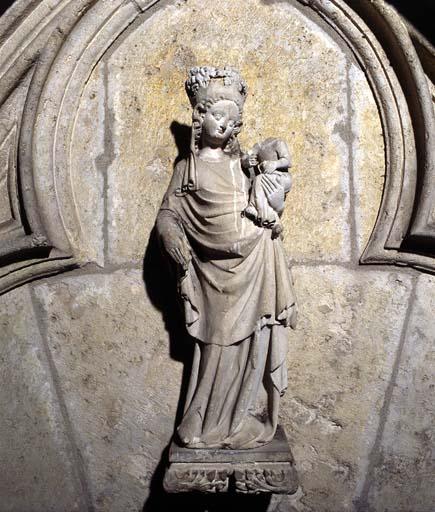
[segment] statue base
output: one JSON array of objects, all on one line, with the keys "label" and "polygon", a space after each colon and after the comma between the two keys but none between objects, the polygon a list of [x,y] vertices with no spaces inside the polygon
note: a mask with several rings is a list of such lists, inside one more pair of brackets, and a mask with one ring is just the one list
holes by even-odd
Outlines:
[{"label": "statue base", "polygon": [[274,438],[270,443],[258,448],[242,450],[222,449],[196,449],[180,447],[173,441],[171,445],[169,455],[169,466],[166,471],[163,484],[166,491],[172,493],[197,491],[207,493],[235,491],[241,493],[256,494],[260,493],[289,494],[295,493],[298,487],[298,481],[293,459],[284,430],[279,425]]}]

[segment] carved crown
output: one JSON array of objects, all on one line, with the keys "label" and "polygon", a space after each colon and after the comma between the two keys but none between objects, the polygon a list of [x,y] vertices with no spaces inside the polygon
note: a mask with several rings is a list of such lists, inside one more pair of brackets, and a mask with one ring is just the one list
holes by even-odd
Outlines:
[{"label": "carved crown", "polygon": [[247,86],[245,82],[238,71],[229,67],[218,68],[206,66],[190,68],[189,76],[185,83],[186,92],[193,108],[199,104],[203,104],[208,101],[229,100],[234,101],[238,106],[241,112],[243,108],[247,93]]}]

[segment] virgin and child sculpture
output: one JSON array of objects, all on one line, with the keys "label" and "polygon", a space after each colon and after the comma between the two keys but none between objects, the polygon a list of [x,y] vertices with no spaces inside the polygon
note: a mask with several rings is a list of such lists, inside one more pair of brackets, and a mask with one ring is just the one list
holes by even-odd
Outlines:
[{"label": "virgin and child sculpture", "polygon": [[242,126],[242,114],[248,88],[238,72],[232,68],[196,67],[191,69],[185,87],[193,109],[191,143],[189,156],[177,164],[157,217],[156,228],[161,245],[176,269],[179,295],[183,308],[185,325],[194,345],[194,355],[183,418],[177,430],[179,443],[188,448],[212,448],[245,449],[255,448],[272,441],[277,427],[279,402],[287,386],[286,356],[290,329],[296,325],[296,307],[291,276],[282,241],[282,228],[280,219],[291,184],[289,152],[285,141],[269,138],[244,154],[237,139]]}]

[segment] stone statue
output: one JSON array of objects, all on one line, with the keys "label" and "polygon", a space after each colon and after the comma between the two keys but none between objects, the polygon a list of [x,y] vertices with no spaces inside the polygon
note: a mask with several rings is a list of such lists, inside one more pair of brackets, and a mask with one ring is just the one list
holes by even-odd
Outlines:
[{"label": "stone statue", "polygon": [[156,228],[163,248],[177,269],[179,295],[184,307],[185,325],[195,344],[194,358],[183,418],[177,432],[182,445],[189,448],[213,448],[246,449],[255,448],[272,441],[277,427],[279,401],[287,386],[286,358],[289,328],[295,326],[296,308],[291,277],[282,243],[280,216],[283,210],[285,195],[290,189],[290,157],[285,141],[270,139],[257,145],[247,154],[242,154],[237,137],[242,126],[242,113],[247,91],[246,84],[237,71],[229,68],[197,67],[191,69],[185,85],[193,110],[190,156],[178,163],[158,214]]}]

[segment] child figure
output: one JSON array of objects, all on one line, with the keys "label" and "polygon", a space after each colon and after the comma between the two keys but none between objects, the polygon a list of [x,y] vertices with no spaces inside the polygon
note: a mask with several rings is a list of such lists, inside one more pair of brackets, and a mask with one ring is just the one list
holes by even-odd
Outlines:
[{"label": "child figure", "polygon": [[[288,170],[291,165],[291,157],[286,143],[282,140],[274,138],[268,138],[263,142],[255,144],[252,150],[242,157],[242,165],[246,168],[253,168],[255,175],[251,189],[249,201],[248,205],[244,211],[244,215],[260,225],[267,227],[272,228],[273,237],[278,236],[282,231],[282,225],[280,221],[280,216],[284,207],[284,199],[291,187],[291,176]],[[262,174],[267,174],[274,185],[282,190],[282,206],[278,208],[272,207],[268,200],[261,177]]]}]

